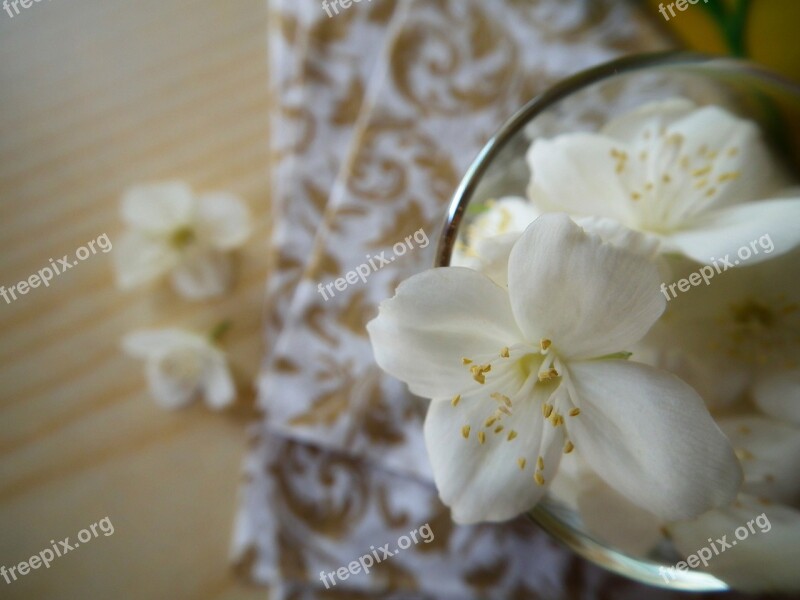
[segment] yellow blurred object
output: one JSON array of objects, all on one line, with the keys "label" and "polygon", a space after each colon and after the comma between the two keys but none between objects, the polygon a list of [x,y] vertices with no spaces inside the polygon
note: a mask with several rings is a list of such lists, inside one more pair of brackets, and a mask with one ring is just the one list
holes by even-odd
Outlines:
[{"label": "yellow blurred object", "polygon": [[[645,9],[652,12],[652,18],[661,22],[688,48],[704,52],[746,57],[794,80],[800,82],[800,46],[795,38],[797,26],[800,22],[800,3],[796,0],[696,0],[693,5],[689,0],[665,1],[647,0]],[[661,6],[669,19],[665,18],[659,10]],[[679,4],[684,6],[684,10],[679,10]]]}]

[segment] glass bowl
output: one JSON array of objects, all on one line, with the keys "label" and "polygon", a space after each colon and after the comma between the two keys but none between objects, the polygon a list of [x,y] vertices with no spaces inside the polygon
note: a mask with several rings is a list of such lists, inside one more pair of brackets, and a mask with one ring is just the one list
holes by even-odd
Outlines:
[{"label": "glass bowl", "polygon": [[[759,124],[776,157],[783,160],[791,171],[800,172],[800,87],[760,67],[744,61],[683,52],[670,52],[631,56],[595,67],[566,79],[530,101],[503,125],[482,149],[462,180],[450,204],[436,254],[436,266],[448,266],[455,245],[480,209],[489,200],[510,195],[525,197],[530,174],[525,163],[525,153],[532,140],[539,136],[549,137],[568,132],[598,130],[603,123],[644,103],[681,95],[699,104],[715,104]],[[549,495],[530,512],[529,516],[548,533],[583,557],[609,570],[650,585],[690,591],[717,591],[729,589],[726,583],[706,572],[689,570],[677,572],[677,578],[666,583],[658,568],[672,566],[682,559],[669,543],[663,543],[645,556],[630,556],[592,535],[587,529],[576,511]]]}]

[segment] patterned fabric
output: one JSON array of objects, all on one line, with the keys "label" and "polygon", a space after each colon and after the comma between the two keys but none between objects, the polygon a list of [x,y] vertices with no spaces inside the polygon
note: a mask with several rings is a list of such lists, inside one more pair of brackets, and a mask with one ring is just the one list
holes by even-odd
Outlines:
[{"label": "patterned fabric", "polygon": [[[446,206],[462,174],[490,135],[522,104],[566,75],[626,53],[659,49],[666,45],[631,4],[611,1],[503,0],[377,0],[357,2],[330,19],[317,1],[272,1],[273,118],[274,270],[269,283],[268,355],[258,384],[265,421],[254,430],[232,550],[240,568],[256,581],[271,584],[277,598],[601,598],[673,597],[672,593],[650,590],[611,575],[563,550],[525,519],[502,525],[457,526],[438,500],[431,478],[421,433],[426,405],[376,368],[364,327],[400,281],[430,265]],[[319,572],[331,573],[388,542],[395,550],[399,539],[427,523],[434,541],[415,543],[363,573],[324,584]],[[428,238],[367,277],[323,296],[319,289],[381,255],[392,258],[395,246],[422,229]]]}]

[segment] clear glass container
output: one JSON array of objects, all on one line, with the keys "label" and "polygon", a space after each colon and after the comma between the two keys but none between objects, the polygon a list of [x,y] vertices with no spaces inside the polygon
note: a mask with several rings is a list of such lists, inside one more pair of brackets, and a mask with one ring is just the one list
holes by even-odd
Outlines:
[{"label": "clear glass container", "polygon": [[[680,52],[631,56],[584,71],[563,81],[533,99],[503,125],[483,148],[464,176],[451,202],[436,253],[436,266],[448,266],[455,245],[480,207],[491,199],[511,195],[525,197],[530,175],[525,162],[525,154],[533,139],[578,131],[596,131],[607,121],[644,103],[679,96],[703,104],[715,104],[759,124],[776,157],[795,173],[800,172],[800,87],[755,65],[739,60]],[[668,542],[662,543],[645,556],[627,555],[589,533],[575,510],[548,496],[531,511],[530,517],[548,533],[585,558],[609,570],[650,585],[690,591],[716,591],[729,589],[726,583],[708,573],[690,570],[677,572],[677,579],[667,584],[659,572],[659,567],[670,567],[682,559]]]}]

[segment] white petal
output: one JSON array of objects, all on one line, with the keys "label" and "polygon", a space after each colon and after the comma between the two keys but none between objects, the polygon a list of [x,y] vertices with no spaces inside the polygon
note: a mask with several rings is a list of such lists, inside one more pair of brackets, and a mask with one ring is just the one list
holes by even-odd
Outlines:
[{"label": "white petal", "polygon": [[[748,496],[740,495],[739,506],[710,512],[693,521],[671,524],[669,528],[672,539],[684,559],[701,554],[709,556],[706,567],[698,563],[703,568],[735,588],[745,591],[800,591],[800,543],[800,511],[781,505],[764,506]],[[671,576],[668,570],[665,577],[669,580]]]},{"label": "white petal", "polygon": [[173,272],[172,279],[175,289],[184,297],[193,300],[199,300],[220,295],[228,290],[232,282],[233,273],[231,257],[226,253],[203,248],[195,248],[188,251],[183,257],[182,261]]},{"label": "white petal", "polygon": [[532,183],[529,194],[537,207],[544,211],[560,211],[580,216],[610,217],[625,223],[631,222],[633,213],[630,195],[622,179],[616,172],[616,161],[611,154],[624,148],[624,144],[605,136],[583,133],[563,134],[551,140],[537,139],[528,151],[527,159],[532,173]]},{"label": "white petal", "polygon": [[598,235],[602,241],[647,259],[652,260],[656,258],[660,247],[660,241],[658,237],[633,230],[608,217],[578,217],[573,220],[586,232]]},{"label": "white petal", "polygon": [[753,391],[754,399],[759,408],[767,414],[779,419],[784,419],[800,425],[800,368],[782,370],[774,369],[765,370],[757,376]]},{"label": "white petal", "polygon": [[600,130],[602,134],[627,143],[644,142],[652,143],[662,129],[679,119],[685,117],[697,108],[693,102],[687,99],[677,97],[644,104],[629,112],[611,120]]},{"label": "white petal", "polygon": [[691,224],[691,228],[687,228],[665,237],[665,244],[701,263],[710,264],[712,259],[728,258],[732,264],[752,265],[784,254],[800,244],[800,228],[796,225],[800,219],[800,199],[765,200],[741,204],[711,212]]},{"label": "white petal", "polygon": [[643,556],[654,547],[663,536],[661,532],[662,521],[651,513],[629,502],[627,498],[617,492],[596,476],[591,474],[583,478],[578,501],[578,509],[584,523],[592,534],[615,548],[633,556]]},{"label": "white petal", "polygon": [[479,355],[495,355],[503,348],[523,340],[513,318],[507,292],[484,275],[463,267],[448,267],[429,270],[411,277],[399,286],[394,297],[381,303],[378,316],[367,325],[376,361],[381,368],[407,384],[413,393],[428,398],[453,396],[472,382],[469,372],[461,363],[462,357],[474,358]]},{"label": "white petal", "polygon": [[538,218],[515,244],[509,260],[509,294],[516,319],[529,341],[537,342],[542,338],[551,339],[559,356],[575,358],[599,356],[620,351],[641,339],[663,312],[667,301],[659,290],[658,271],[655,265],[644,258],[603,243],[597,236],[587,234],[564,214],[547,214]]},{"label": "white petal", "polygon": [[212,349],[211,360],[203,378],[202,383],[206,404],[210,407],[217,410],[224,408],[233,403],[236,395],[236,391],[234,382],[224,357],[221,352]]},{"label": "white petal", "polygon": [[576,417],[567,419],[566,426],[576,449],[597,474],[632,502],[662,518],[672,520],[692,517],[733,500],[742,481],[742,474],[732,448],[710,416],[696,392],[675,376],[648,366],[621,360],[570,362],[568,373],[577,396],[571,400],[582,412]]},{"label": "white petal", "polygon": [[[442,501],[451,508],[453,520],[459,523],[473,523],[481,521],[503,521],[514,517],[532,508],[544,494],[547,483],[557,469],[563,447],[562,428],[546,427],[558,436],[543,449],[543,420],[540,405],[544,398],[535,397],[514,406],[512,415],[503,417],[504,430],[495,435],[492,427],[484,428],[484,422],[497,406],[484,399],[462,400],[455,408],[446,402],[434,402],[430,404],[424,427],[425,440],[436,484]],[[538,485],[534,479],[539,454],[543,457],[545,485]],[[469,425],[471,429],[467,440],[462,435],[463,425]],[[485,433],[485,444],[479,444],[478,431]],[[513,429],[518,436],[508,442],[508,434]],[[520,468],[518,461],[521,457],[526,459],[525,468]]]},{"label": "white petal", "polygon": [[250,215],[247,205],[239,198],[233,195],[225,193],[204,194],[198,198],[197,213],[197,226],[201,237],[206,242],[221,250],[229,250],[241,246],[251,234]]},{"label": "white petal", "polygon": [[200,383],[198,379],[171,376],[164,368],[164,363],[160,360],[151,360],[146,363],[146,374],[150,391],[158,404],[164,409],[173,410],[185,407],[193,401],[200,390]]},{"label": "white petal", "polygon": [[760,498],[765,498],[776,502],[789,504],[799,502],[800,496],[800,427],[762,416],[743,416],[722,419],[718,422],[722,430],[726,434],[739,455],[744,474],[743,491]]},{"label": "white petal", "polygon": [[175,181],[139,186],[132,188],[125,193],[122,200],[122,216],[124,221],[134,228],[153,233],[166,233],[188,224],[192,219],[194,207],[194,201],[191,189],[183,182]]},{"label": "white petal", "polygon": [[167,328],[165,329],[141,330],[132,332],[125,335],[122,340],[122,347],[127,354],[139,358],[157,358],[177,348],[188,347],[201,347],[206,343],[200,336],[177,328]]},{"label": "white petal", "polygon": [[134,231],[125,233],[120,239],[115,241],[115,246],[113,256],[117,285],[122,289],[129,289],[155,280],[163,276],[176,264],[177,256],[173,249],[160,238],[155,238],[149,235]]}]

